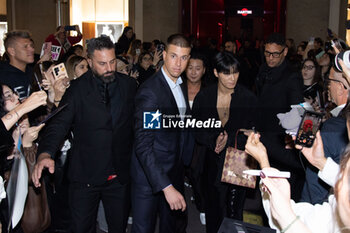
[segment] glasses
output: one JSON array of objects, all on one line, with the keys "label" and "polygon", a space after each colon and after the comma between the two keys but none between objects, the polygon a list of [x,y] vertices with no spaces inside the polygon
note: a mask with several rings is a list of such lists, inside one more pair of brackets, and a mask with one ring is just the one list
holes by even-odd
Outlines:
[{"label": "glasses", "polygon": [[149,57],[143,57],[142,60],[149,61],[153,60],[152,59],[151,57],[147,58]]},{"label": "glasses", "polygon": [[15,95],[16,95],[18,94],[11,91],[8,92],[4,93],[3,97],[4,101],[7,101],[12,100]]},{"label": "glasses", "polygon": [[312,65],[306,66],[308,65],[304,65],[302,69],[311,70],[314,68],[316,67]]},{"label": "glasses", "polygon": [[265,57],[270,57],[272,55],[273,58],[279,58],[282,53],[284,52],[285,48],[283,48],[281,52],[270,52],[265,50],[264,53]]},{"label": "glasses", "polygon": [[346,90],[347,88],[342,81],[337,80],[335,79],[327,78],[325,79],[326,85],[329,85],[331,81],[337,82],[342,84]]}]

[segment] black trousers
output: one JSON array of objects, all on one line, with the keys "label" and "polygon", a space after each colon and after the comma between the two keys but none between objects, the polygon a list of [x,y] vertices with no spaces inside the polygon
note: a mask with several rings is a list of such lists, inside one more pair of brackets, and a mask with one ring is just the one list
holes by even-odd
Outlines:
[{"label": "black trousers", "polygon": [[[169,205],[166,200],[162,191],[154,195],[150,186],[132,183],[132,204],[133,218],[132,233],[154,233],[156,224],[157,216],[159,216],[159,233],[182,233],[186,232],[187,220],[187,209],[184,213],[180,210],[175,211],[170,209]],[[183,186],[181,187],[183,188],[175,187],[178,191],[184,195]]]},{"label": "black trousers", "polygon": [[115,179],[108,181],[102,185],[95,185],[76,183],[71,183],[69,189],[69,198],[72,220],[72,228],[74,233],[92,233],[96,232],[96,224],[97,212],[100,200],[102,200],[105,210],[106,221],[107,221],[109,233],[124,233],[126,229],[130,205],[130,184],[121,184],[116,177]]},{"label": "black trousers", "polygon": [[243,220],[243,210],[246,193],[246,188],[244,187],[233,185],[227,183],[221,182],[222,164],[221,158],[214,154],[215,155],[208,155],[207,157],[206,170],[205,174],[207,182],[206,186],[205,197],[206,230],[207,233],[217,233],[225,216],[233,219]]}]

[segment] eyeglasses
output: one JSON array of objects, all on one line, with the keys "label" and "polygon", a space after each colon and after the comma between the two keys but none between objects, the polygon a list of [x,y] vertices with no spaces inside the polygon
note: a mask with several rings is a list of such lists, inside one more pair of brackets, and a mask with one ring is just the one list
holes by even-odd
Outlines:
[{"label": "eyeglasses", "polygon": [[18,94],[11,91],[8,92],[4,93],[3,97],[4,101],[12,100],[14,96],[15,95],[16,95]]},{"label": "eyeglasses", "polygon": [[153,60],[152,59],[151,57],[147,58],[149,57],[143,57],[142,60],[149,61]]},{"label": "eyeglasses", "polygon": [[308,65],[304,65],[302,68],[302,69],[311,70],[314,68],[316,67],[312,65],[306,66]]},{"label": "eyeglasses", "polygon": [[282,53],[284,52],[285,48],[283,48],[281,52],[270,52],[265,50],[264,53],[265,57],[270,57],[272,55],[273,58],[279,58]]},{"label": "eyeglasses", "polygon": [[342,81],[341,81],[334,79],[329,78],[325,78],[325,81],[326,85],[329,85],[331,81],[337,82],[342,84],[346,90],[347,88]]}]

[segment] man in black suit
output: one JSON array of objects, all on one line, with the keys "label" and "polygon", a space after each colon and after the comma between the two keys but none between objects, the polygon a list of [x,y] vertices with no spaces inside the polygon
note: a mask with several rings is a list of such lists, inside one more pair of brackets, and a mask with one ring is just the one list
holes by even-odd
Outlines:
[{"label": "man in black suit", "polygon": [[[334,162],[339,163],[346,147],[348,143],[346,122],[345,115],[343,111],[346,105],[349,93],[348,92],[350,85],[339,71],[332,67],[330,70],[329,77],[325,79],[325,80],[328,85],[328,92],[330,100],[338,106],[330,112],[333,117],[330,118],[323,123],[320,131],[322,138],[325,157],[324,163],[326,163],[326,158],[330,157]],[[322,171],[325,164],[321,164],[316,168],[306,163],[306,179],[301,196],[301,202],[308,202],[312,204],[321,204],[328,198],[330,187],[318,177],[318,170]]]},{"label": "man in black suit", "polygon": [[72,232],[77,233],[96,232],[96,218],[99,201],[103,201],[109,232],[125,232],[130,201],[129,170],[133,139],[133,127],[134,97],[136,89],[136,84],[134,80],[128,77],[115,73],[116,61],[113,43],[106,37],[98,37],[90,40],[87,48],[88,62],[91,69],[80,78],[72,83],[60,102],[60,106],[67,105],[48,125],[44,136],[39,145],[37,162],[32,177],[35,186],[40,186],[40,180],[43,168],[48,168],[50,173],[54,173],[54,160],[52,159],[64,138],[71,128],[74,135],[72,153],[69,159],[69,165],[68,176],[70,181],[69,192],[69,201],[72,219]]},{"label": "man in black suit", "polygon": [[[131,171],[132,179],[133,233],[149,233],[154,232],[158,212],[159,214],[159,232],[184,232],[186,229],[179,229],[184,220],[182,211],[185,211],[186,205],[183,195],[184,171],[184,164],[189,163],[192,154],[193,146],[193,142],[187,130],[179,128],[166,129],[162,123],[161,118],[177,123],[182,120],[189,110],[187,92],[182,82],[180,75],[185,69],[189,60],[191,51],[190,44],[186,38],[180,34],[176,34],[168,37],[166,48],[163,54],[164,64],[159,72],[158,72],[141,85],[135,98],[135,102],[136,112],[134,153],[132,157],[132,164]],[[151,113],[151,117],[147,125],[146,116]],[[148,129],[159,127],[158,129]]]},{"label": "man in black suit", "polygon": [[303,84],[301,74],[293,70],[286,58],[288,52],[288,48],[285,43],[285,39],[280,33],[273,33],[267,38],[265,46],[264,54],[266,61],[260,68],[256,81],[256,88],[258,96],[258,105],[259,111],[257,115],[257,128],[262,135],[261,140],[269,152],[269,159],[272,166],[282,170],[292,171],[292,176],[289,180],[291,184],[291,195],[294,200],[298,201],[300,197],[302,187],[305,179],[303,170],[299,159],[296,150],[292,149],[286,149],[285,137],[286,137],[285,131],[280,124],[276,114],[290,111],[290,106],[304,102],[302,90],[303,90]]}]

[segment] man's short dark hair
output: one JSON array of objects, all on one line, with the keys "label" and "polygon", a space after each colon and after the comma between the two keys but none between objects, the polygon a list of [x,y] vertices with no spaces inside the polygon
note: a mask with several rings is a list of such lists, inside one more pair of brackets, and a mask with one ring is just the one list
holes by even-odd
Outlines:
[{"label": "man's short dark hair", "polygon": [[113,43],[109,37],[105,36],[101,36],[99,37],[90,39],[87,44],[87,55],[90,59],[91,58],[95,50],[110,49],[115,49],[115,47]]},{"label": "man's short dark hair", "polygon": [[275,33],[270,34],[267,39],[266,42],[266,44],[270,44],[274,43],[281,46],[286,46],[286,43],[285,38],[282,34],[278,33],[275,32]]},{"label": "man's short dark hair", "polygon": [[207,67],[208,63],[207,58],[204,54],[197,51],[193,51],[192,53],[191,51],[191,57],[189,58],[193,59],[197,59],[202,61],[203,63],[204,68]]},{"label": "man's short dark hair", "polygon": [[182,34],[174,34],[170,36],[169,36],[167,40],[166,46],[166,50],[167,49],[169,45],[174,45],[183,48],[191,48],[191,45],[187,37],[186,37]]},{"label": "man's short dark hair", "polygon": [[28,31],[16,30],[17,31],[12,31],[5,34],[4,43],[5,49],[7,52],[8,47],[12,46],[18,38],[28,39],[32,40],[31,35]]},{"label": "man's short dark hair", "polygon": [[234,73],[239,72],[239,67],[240,65],[238,61],[231,52],[224,51],[219,53],[214,57],[213,64],[213,68],[219,73],[229,74],[233,72]]}]

